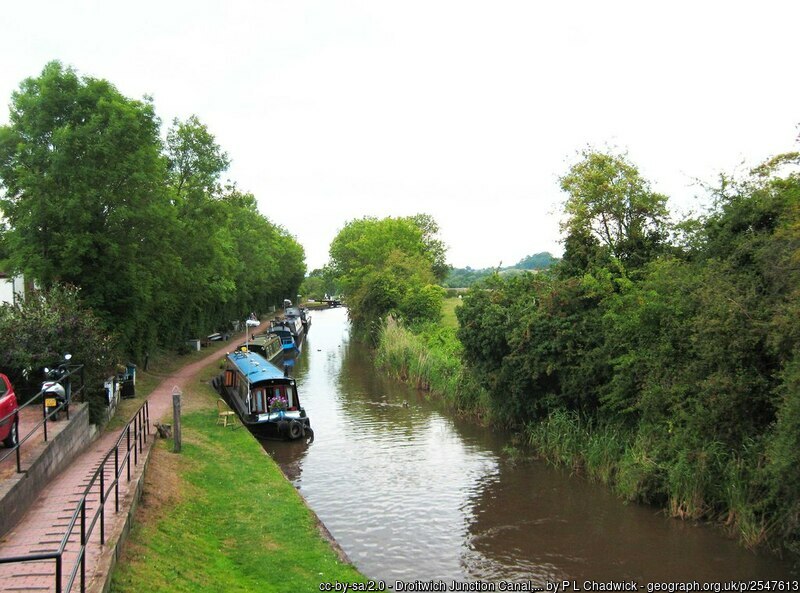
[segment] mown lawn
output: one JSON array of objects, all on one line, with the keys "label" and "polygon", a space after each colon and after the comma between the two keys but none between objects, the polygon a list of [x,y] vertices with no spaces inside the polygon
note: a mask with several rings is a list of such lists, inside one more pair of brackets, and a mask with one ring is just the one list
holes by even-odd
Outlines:
[{"label": "mown lawn", "polygon": [[[120,593],[159,592],[283,592],[318,591],[320,582],[364,582],[364,578],[351,566],[341,561],[318,530],[314,516],[277,466],[244,428],[234,429],[216,425],[215,393],[205,382],[199,381],[183,395],[206,402],[205,408],[182,417],[182,453],[173,454],[171,440],[157,440],[147,472],[144,494],[138,509],[134,527],[113,577],[111,591]],[[206,380],[215,369],[208,369]]]}]

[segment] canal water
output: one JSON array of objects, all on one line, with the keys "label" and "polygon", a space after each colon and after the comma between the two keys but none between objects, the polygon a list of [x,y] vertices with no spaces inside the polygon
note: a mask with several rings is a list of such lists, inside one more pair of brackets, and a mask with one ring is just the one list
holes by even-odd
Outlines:
[{"label": "canal water", "polygon": [[504,436],[454,417],[415,391],[374,371],[369,350],[351,338],[345,308],[314,312],[312,326],[294,370],[303,403],[316,434],[312,445],[277,442],[263,443],[358,568],[369,577],[382,580],[529,581],[543,585],[548,581],[636,580],[640,583],[685,581],[722,582],[733,580],[797,578],[795,568],[787,561],[751,553],[711,528],[670,519],[654,508],[622,502],[601,486],[538,462],[515,462],[502,453],[508,441]]}]

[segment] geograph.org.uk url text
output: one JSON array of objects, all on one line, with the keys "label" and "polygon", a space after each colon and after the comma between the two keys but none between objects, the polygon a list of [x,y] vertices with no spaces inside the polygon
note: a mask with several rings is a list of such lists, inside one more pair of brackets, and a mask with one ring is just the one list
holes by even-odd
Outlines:
[{"label": "geograph.org.uk url text", "polygon": [[618,581],[594,581],[590,580],[578,581],[573,580],[537,582],[531,581],[455,581],[433,580],[395,581],[371,580],[366,582],[324,582],[320,584],[319,591],[325,593],[375,592],[470,591],[518,591],[558,593],[595,592],[631,592],[664,593],[703,592],[719,593],[726,592],[746,593],[755,592],[783,592],[800,591],[800,580],[738,580],[714,582],[689,581],[683,582],[669,582],[665,581],[641,583],[634,580]]}]

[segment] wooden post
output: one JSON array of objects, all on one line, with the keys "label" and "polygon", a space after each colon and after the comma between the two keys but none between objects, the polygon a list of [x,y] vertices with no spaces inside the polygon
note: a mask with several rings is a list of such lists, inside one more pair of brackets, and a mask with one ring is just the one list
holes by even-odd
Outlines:
[{"label": "wooden post", "polygon": [[174,386],[172,391],[173,405],[173,414],[174,418],[173,425],[174,453],[180,453],[181,449],[181,426],[180,422],[181,418],[181,392],[177,386]]}]

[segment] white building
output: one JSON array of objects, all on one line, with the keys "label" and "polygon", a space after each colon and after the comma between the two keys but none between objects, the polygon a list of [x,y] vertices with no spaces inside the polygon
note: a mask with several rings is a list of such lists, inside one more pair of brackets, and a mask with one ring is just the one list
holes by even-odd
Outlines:
[{"label": "white building", "polygon": [[13,276],[6,273],[0,272],[0,303],[4,303],[15,304],[24,298],[25,290],[24,279],[22,275]]}]

